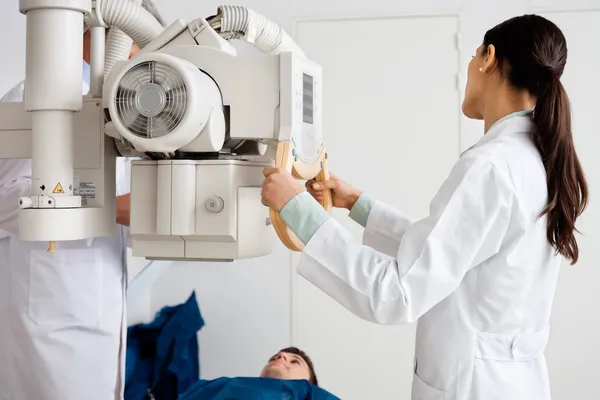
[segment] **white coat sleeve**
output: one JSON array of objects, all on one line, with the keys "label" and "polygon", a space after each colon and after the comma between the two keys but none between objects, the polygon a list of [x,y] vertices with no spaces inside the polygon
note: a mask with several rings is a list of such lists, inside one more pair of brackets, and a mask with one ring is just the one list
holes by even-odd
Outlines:
[{"label": "white coat sleeve", "polygon": [[[0,239],[12,235],[18,235],[18,213],[19,209],[18,204],[20,198],[30,194],[30,189],[31,181],[29,177],[19,177],[10,183],[4,185],[0,185]],[[3,168],[2,163],[7,162],[4,160],[0,160],[0,172]]]},{"label": "white coat sleeve", "polygon": [[0,100],[0,102],[22,102],[24,97],[24,82],[21,82],[5,94]]},{"label": "white coat sleeve", "polygon": [[[374,201],[369,196],[362,194],[350,211],[349,217],[365,228],[363,235],[363,243],[391,257],[397,254],[401,239],[411,223],[409,218],[397,210],[382,202]],[[307,243],[325,221],[331,216],[323,210],[319,209],[308,192],[304,192],[290,200],[280,212],[281,217],[303,243]],[[318,209],[321,212],[312,212]]]},{"label": "white coat sleeve", "polygon": [[488,162],[464,159],[458,162],[432,202],[429,216],[409,226],[404,234],[395,259],[389,258],[370,247],[356,243],[352,235],[332,218],[321,226],[308,242],[299,260],[298,273],[361,318],[382,324],[410,323],[417,319],[454,291],[470,268],[495,254],[500,247],[508,226],[513,200],[513,192],[507,179]]},{"label": "white coat sleeve", "polygon": [[[18,201],[20,197],[28,195],[30,191],[31,173],[31,163],[30,159],[2,159],[0,162],[0,238],[18,234]],[[23,81],[5,94],[0,100],[0,102],[19,102],[23,101],[24,84]]]},{"label": "white coat sleeve", "polygon": [[413,224],[410,218],[391,206],[379,201],[375,201],[370,211],[363,235],[363,244],[371,247],[389,256],[395,257],[399,249],[401,241],[408,228]]}]

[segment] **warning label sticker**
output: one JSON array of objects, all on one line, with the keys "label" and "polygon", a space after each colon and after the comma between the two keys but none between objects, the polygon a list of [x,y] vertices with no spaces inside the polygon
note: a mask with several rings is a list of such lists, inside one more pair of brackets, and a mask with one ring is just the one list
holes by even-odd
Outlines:
[{"label": "warning label sticker", "polygon": [[95,199],[96,197],[96,187],[94,182],[90,181],[81,181],[79,184],[79,194],[82,198],[89,199]]},{"label": "warning label sticker", "polygon": [[60,183],[57,183],[57,184],[54,189],[52,193],[55,194],[64,194],[64,192],[63,188]]},{"label": "warning label sticker", "polygon": [[91,181],[80,181],[80,177],[74,177],[74,196],[80,196],[82,200],[82,205],[86,206],[89,199],[96,199],[96,189],[95,182]]}]

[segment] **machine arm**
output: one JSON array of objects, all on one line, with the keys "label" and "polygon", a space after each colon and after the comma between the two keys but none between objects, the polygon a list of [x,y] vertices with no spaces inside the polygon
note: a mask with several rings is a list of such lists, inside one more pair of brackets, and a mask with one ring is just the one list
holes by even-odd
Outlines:
[{"label": "machine arm", "polygon": [[[129,17],[139,8],[130,0],[105,0],[90,7],[89,0],[21,0],[21,11],[26,14],[28,34],[25,103],[0,104],[0,136],[3,143],[0,158],[33,158],[32,195],[21,200],[19,234],[23,240],[73,240],[112,234],[115,226],[115,159],[118,148],[143,156],[132,164],[131,227],[134,255],[155,259],[184,260],[231,260],[269,254],[269,211],[260,204],[262,169],[275,163],[302,179],[327,179],[327,166],[321,131],[321,71],[280,27],[252,10],[235,6],[220,6],[216,15],[206,20],[200,18],[188,23],[178,20],[162,31],[155,30],[152,23],[135,24],[145,18],[129,19],[105,12],[111,4],[126,3]],[[118,23],[118,27],[143,45],[139,54],[130,60],[115,61],[105,80],[100,78],[103,28]],[[81,41],[84,16],[93,29],[92,70],[92,95],[81,97]],[[271,219],[281,240],[293,251],[301,248],[278,215],[271,211]],[[244,39],[264,54],[242,58],[230,43],[229,39]],[[64,37],[72,38],[64,45]]]}]

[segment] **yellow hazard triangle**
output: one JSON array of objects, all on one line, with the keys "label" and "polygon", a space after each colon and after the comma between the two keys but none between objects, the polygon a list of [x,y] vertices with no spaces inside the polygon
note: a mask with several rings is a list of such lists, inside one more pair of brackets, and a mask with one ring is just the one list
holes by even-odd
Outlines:
[{"label": "yellow hazard triangle", "polygon": [[64,194],[64,192],[63,188],[59,182],[55,187],[52,193],[55,194]]}]

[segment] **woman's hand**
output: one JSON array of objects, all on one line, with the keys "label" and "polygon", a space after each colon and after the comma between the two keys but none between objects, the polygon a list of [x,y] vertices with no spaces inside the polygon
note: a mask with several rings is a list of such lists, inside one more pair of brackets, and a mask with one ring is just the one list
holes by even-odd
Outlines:
[{"label": "woman's hand", "polygon": [[314,180],[306,181],[306,187],[310,194],[318,201],[322,203],[323,197],[323,190],[327,189],[331,189],[332,193],[333,206],[339,208],[343,208],[351,210],[354,205],[362,193],[362,192],[340,179],[331,173],[329,181],[317,182]]},{"label": "woman's hand", "polygon": [[305,189],[302,184],[297,181],[292,175],[278,168],[271,167],[264,170],[265,181],[263,181],[261,194],[262,196],[262,204],[278,212],[282,210],[289,201],[297,195],[305,191]]}]

